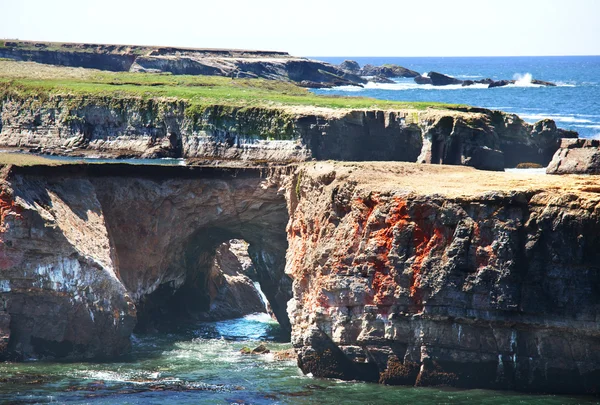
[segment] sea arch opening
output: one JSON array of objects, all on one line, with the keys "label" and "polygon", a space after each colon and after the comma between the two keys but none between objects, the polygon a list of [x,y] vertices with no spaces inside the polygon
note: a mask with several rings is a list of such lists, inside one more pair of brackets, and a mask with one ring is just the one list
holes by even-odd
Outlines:
[{"label": "sea arch opening", "polygon": [[[291,279],[284,273],[287,245],[286,230],[288,215],[285,198],[278,185],[264,178],[258,170],[214,171],[190,178],[120,178],[116,181],[98,180],[95,185],[106,223],[118,275],[136,305],[137,319],[136,331],[151,331],[166,323],[191,321],[205,317],[216,300],[213,271],[216,259],[225,252],[224,246],[234,240],[243,241],[253,271],[247,276],[260,287],[285,336],[289,337],[291,327],[287,312],[287,303],[292,296]],[[221,313],[222,319],[234,317],[237,313]],[[231,309],[240,308],[236,303]]]}]

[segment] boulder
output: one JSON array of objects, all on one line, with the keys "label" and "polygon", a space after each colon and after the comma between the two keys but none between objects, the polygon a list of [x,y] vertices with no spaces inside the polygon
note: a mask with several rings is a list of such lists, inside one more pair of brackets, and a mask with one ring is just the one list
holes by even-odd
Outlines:
[{"label": "boulder", "polygon": [[534,79],[530,82],[533,84],[545,86],[552,87],[556,87],[556,84],[552,82],[545,81]]},{"label": "boulder", "polygon": [[483,146],[478,146],[471,149],[468,155],[463,160],[462,164],[464,165],[473,167],[480,170],[503,171],[505,166],[504,154],[502,151]]},{"label": "boulder", "polygon": [[494,81],[490,83],[489,82],[488,88],[502,87],[506,86],[510,84],[514,84],[515,82],[515,80],[500,80],[498,81]]},{"label": "boulder", "polygon": [[547,174],[600,174],[600,140],[582,139],[562,139],[560,147],[555,154],[546,171]]},{"label": "boulder", "polygon": [[270,350],[262,343],[253,349],[248,348],[250,347],[243,347],[240,351],[241,354],[247,354],[245,355],[252,354],[266,354],[270,353]]},{"label": "boulder", "polygon": [[418,84],[424,85],[427,84],[433,84],[432,81],[432,79],[426,76],[418,76],[414,78],[414,81]]},{"label": "boulder", "polygon": [[344,60],[339,66],[340,69],[353,73],[357,74],[359,73],[361,69],[359,64],[355,61],[351,60]]},{"label": "boulder", "polygon": [[462,80],[446,75],[436,72],[431,71],[428,75],[431,80],[433,85],[436,86],[441,86],[457,84],[462,84],[463,82]]}]

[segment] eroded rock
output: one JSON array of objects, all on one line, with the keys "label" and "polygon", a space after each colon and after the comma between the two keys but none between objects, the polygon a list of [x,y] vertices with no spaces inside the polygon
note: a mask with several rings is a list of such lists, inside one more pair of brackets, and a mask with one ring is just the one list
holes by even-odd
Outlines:
[{"label": "eroded rock", "polygon": [[[292,198],[286,271],[293,279],[294,297],[288,308],[293,326],[292,341],[298,352],[300,368],[316,376],[373,381],[394,384],[500,388],[550,392],[599,392],[600,357],[595,355],[600,339],[597,326],[599,299],[594,287],[600,280],[597,262],[600,249],[600,218],[595,208],[600,201],[597,194],[576,195],[576,181],[541,180],[535,192],[524,178],[519,185],[506,174],[488,174],[486,181],[499,185],[474,193],[467,173],[453,186],[447,183],[452,175],[448,171],[420,176],[417,169],[402,168],[386,177],[375,164],[372,171],[333,165],[316,164],[302,171],[299,198]],[[325,183],[320,180],[329,169],[337,172],[334,181]]]}]

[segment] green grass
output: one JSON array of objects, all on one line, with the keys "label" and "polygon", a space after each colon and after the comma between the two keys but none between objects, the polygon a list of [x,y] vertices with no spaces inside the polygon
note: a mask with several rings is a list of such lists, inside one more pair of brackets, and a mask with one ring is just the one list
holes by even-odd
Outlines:
[{"label": "green grass", "polygon": [[58,94],[80,96],[140,97],[144,99],[157,98],[175,98],[199,105],[225,105],[247,107],[294,105],[336,108],[397,110],[406,109],[423,110],[427,108],[443,109],[455,107],[457,105],[429,102],[399,102],[379,100],[362,97],[348,97],[320,96],[290,83],[260,79],[235,79],[213,76],[198,76],[119,72],[104,72],[88,69],[59,67],[29,63],[0,61],[0,96],[6,96],[10,94],[31,97],[43,97]]}]

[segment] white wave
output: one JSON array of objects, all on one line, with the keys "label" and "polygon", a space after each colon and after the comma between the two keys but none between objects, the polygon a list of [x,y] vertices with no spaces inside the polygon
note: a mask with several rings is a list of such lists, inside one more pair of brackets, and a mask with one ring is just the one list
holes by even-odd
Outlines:
[{"label": "white wave", "polygon": [[367,90],[388,90],[395,91],[418,90],[448,90],[471,89],[483,89],[489,86],[486,84],[476,84],[469,86],[463,86],[459,84],[455,85],[439,86],[434,86],[430,84],[422,85],[412,82],[402,82],[398,83],[367,83],[363,88],[352,86],[341,86],[330,89],[322,89],[326,91],[330,90],[350,92],[359,92]]},{"label": "white wave", "polygon": [[557,82],[555,83],[557,87],[576,87],[576,84],[563,82]]},{"label": "white wave", "polygon": [[515,80],[514,86],[519,87],[523,87],[540,86],[538,85],[533,85],[532,82],[533,78],[531,74],[529,73],[522,74],[518,73],[517,73],[513,75],[513,79]]},{"label": "white wave", "polygon": [[272,323],[277,322],[272,319],[270,315],[266,313],[255,313],[244,316],[244,319],[263,323]]},{"label": "white wave", "polygon": [[551,119],[555,121],[567,123],[593,123],[593,121],[587,119],[581,118],[577,118],[576,116],[570,115],[569,116],[556,114],[523,114],[517,113],[522,119],[527,120],[533,120],[538,121],[544,119]]},{"label": "white wave", "polygon": [[[119,372],[107,370],[83,370],[73,373],[73,376],[83,379],[92,380],[97,380],[117,382],[125,382],[138,384],[143,382],[143,380],[156,380],[160,378],[160,373],[158,372],[142,371],[132,372]],[[173,377],[172,381],[180,381]]]},{"label": "white wave", "polygon": [[425,77],[429,77],[428,74],[428,72],[425,72],[420,76]]},{"label": "white wave", "polygon": [[581,128],[596,129],[600,129],[600,125],[596,124],[592,125],[573,125],[574,127]]}]

